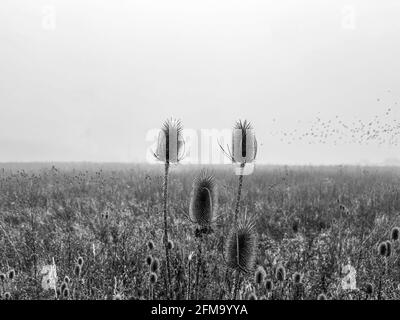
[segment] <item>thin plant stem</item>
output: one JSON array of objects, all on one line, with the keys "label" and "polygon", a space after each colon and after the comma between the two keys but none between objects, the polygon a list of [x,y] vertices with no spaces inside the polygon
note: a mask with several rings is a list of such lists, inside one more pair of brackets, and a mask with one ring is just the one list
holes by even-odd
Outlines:
[{"label": "thin plant stem", "polygon": [[202,248],[202,236],[201,234],[198,240],[198,250],[197,261],[196,280],[196,291],[195,295],[197,301],[199,297],[199,293],[200,275],[201,260]]},{"label": "thin plant stem", "polygon": [[169,288],[171,284],[170,265],[170,260],[168,246],[168,222],[167,218],[168,214],[168,182],[169,164],[170,166],[169,161],[166,161],[165,166],[164,182],[163,189],[163,203],[164,225],[164,244],[165,248],[166,264],[166,270],[167,280],[165,283],[165,287],[167,299],[169,299]]}]

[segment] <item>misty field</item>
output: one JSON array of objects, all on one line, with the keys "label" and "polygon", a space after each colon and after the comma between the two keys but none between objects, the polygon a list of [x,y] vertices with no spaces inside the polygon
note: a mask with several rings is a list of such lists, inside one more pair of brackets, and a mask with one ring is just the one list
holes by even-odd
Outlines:
[{"label": "misty field", "polygon": [[44,165],[0,165],[0,292],[3,299],[230,299],[378,299],[400,299],[400,253],[399,230],[395,228],[400,225],[400,168],[350,167],[288,167],[258,166],[253,174],[244,176],[239,215],[253,218],[256,234],[256,248],[249,261],[249,267],[240,272],[229,267],[229,239],[233,226],[238,179],[230,166],[207,168],[213,173],[218,192],[217,219],[207,228],[200,228],[188,218],[193,181],[203,168],[199,166],[171,166],[169,174],[168,201],[168,242],[170,273],[168,278],[165,260],[163,204],[163,165]]}]

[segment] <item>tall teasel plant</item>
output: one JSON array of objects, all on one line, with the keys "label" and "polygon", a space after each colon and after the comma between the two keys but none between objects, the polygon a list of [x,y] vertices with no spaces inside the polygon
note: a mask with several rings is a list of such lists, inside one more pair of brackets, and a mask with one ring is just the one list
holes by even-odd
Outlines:
[{"label": "tall teasel plant", "polygon": [[195,236],[198,242],[197,265],[196,275],[195,292],[196,299],[198,300],[200,280],[200,269],[202,261],[201,257],[202,255],[202,243],[203,235],[209,234],[212,230],[211,225],[217,220],[218,196],[218,190],[214,175],[204,170],[194,179],[190,198],[189,215],[187,218],[196,225]]},{"label": "tall teasel plant", "polygon": [[168,179],[170,164],[174,164],[183,159],[184,149],[183,128],[180,120],[173,119],[167,119],[164,123],[159,134],[157,144],[157,148],[154,155],[159,161],[163,162],[165,166],[163,188],[163,205],[164,227],[164,235],[163,240],[165,248],[166,268],[166,275],[165,288],[167,299],[169,296],[169,288],[171,284],[170,259],[168,241],[168,187]]},{"label": "tall teasel plant", "polygon": [[[234,216],[234,223],[236,230],[236,250],[237,248],[236,257],[237,263],[239,266],[240,254],[239,250],[240,246],[239,241],[238,218],[240,207],[241,196],[243,184],[244,172],[246,164],[251,165],[255,161],[257,153],[257,142],[253,127],[247,120],[238,120],[233,127],[231,149],[228,145],[226,150],[220,145],[223,151],[231,160],[235,166],[239,166],[239,170],[236,171],[239,177],[238,187],[236,197]],[[236,285],[238,282],[240,277],[240,273],[237,269],[236,273],[235,292],[234,296],[236,297]]]}]

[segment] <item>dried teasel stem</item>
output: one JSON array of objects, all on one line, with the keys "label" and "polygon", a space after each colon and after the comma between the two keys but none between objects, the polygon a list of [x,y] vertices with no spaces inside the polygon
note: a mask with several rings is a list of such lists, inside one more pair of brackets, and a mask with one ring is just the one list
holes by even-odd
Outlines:
[{"label": "dried teasel stem", "polygon": [[170,167],[169,161],[166,161],[165,164],[164,182],[163,187],[163,204],[164,226],[164,241],[166,261],[166,270],[167,280],[165,283],[165,288],[167,299],[168,299],[170,294],[169,292],[169,288],[171,284],[170,265],[170,261],[168,245],[168,223],[167,219],[168,213],[168,183],[169,165]]},{"label": "dried teasel stem", "polygon": [[[239,245],[238,224],[238,216],[240,205],[241,195],[243,183],[243,176],[242,171],[239,177],[239,181],[237,194],[236,203],[235,207],[234,220],[236,231],[236,237],[237,257],[237,263],[239,266]],[[239,284],[240,275],[240,271],[237,271],[237,275],[235,283],[234,295],[234,299],[236,299],[236,296]],[[241,170],[243,170],[245,163],[240,164]]]},{"label": "dried teasel stem", "polygon": [[200,270],[202,261],[201,257],[202,253],[202,237],[200,234],[200,236],[198,239],[198,246],[197,261],[196,280],[195,299],[198,300],[199,298],[199,293],[200,275]]}]

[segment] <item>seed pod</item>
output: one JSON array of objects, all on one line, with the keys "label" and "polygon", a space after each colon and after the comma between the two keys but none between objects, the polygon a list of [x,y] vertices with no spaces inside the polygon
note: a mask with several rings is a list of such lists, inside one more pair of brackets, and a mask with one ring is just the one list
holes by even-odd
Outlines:
[{"label": "seed pod", "polygon": [[365,286],[365,291],[368,296],[372,296],[374,291],[374,288],[372,283],[367,283]]},{"label": "seed pod", "polygon": [[11,281],[12,280],[15,278],[15,271],[16,270],[12,269],[11,270],[10,269],[8,273],[8,277]]},{"label": "seed pod", "polygon": [[297,284],[301,283],[302,279],[302,275],[298,272],[295,272],[293,276],[293,281],[296,285]]},{"label": "seed pod", "polygon": [[78,257],[77,262],[77,263],[81,268],[83,265],[83,263],[84,261],[82,257]]},{"label": "seed pod", "polygon": [[265,284],[267,292],[271,292],[273,289],[273,284],[272,280],[268,279]]},{"label": "seed pod", "polygon": [[148,250],[152,251],[154,248],[154,242],[151,240],[149,240],[147,244]]},{"label": "seed pod", "polygon": [[75,276],[79,278],[81,275],[81,267],[78,263],[77,265],[76,263],[74,271]]},{"label": "seed pod", "polygon": [[257,297],[255,293],[251,293],[248,298],[248,300],[257,300]]},{"label": "seed pod", "polygon": [[156,273],[159,271],[159,262],[158,258],[154,258],[150,266],[150,268],[151,272]]},{"label": "seed pod", "polygon": [[318,295],[317,300],[328,300],[326,295],[323,293],[322,293]]},{"label": "seed pod", "polygon": [[390,257],[391,255],[391,250],[392,252],[391,247],[392,249],[391,243],[390,241],[386,241],[386,257]]},{"label": "seed pod", "polygon": [[218,203],[218,197],[217,186],[213,175],[209,174],[205,171],[202,172],[193,182],[191,196],[190,200],[189,213],[190,219],[195,223],[204,228],[208,226],[215,221],[215,217]]},{"label": "seed pod", "polygon": [[277,269],[276,267],[276,271],[275,275],[277,280],[281,282],[285,280],[286,278],[286,271],[283,265],[278,265]]},{"label": "seed pod", "polygon": [[153,272],[151,272],[149,278],[151,284],[155,284],[157,282],[158,278],[157,274]]},{"label": "seed pod", "polygon": [[240,119],[234,127],[232,138],[232,159],[234,163],[251,163],[255,160],[257,152],[257,143],[253,128],[251,124],[246,119],[243,123]]},{"label": "seed pod", "polygon": [[172,240],[168,240],[167,247],[168,250],[172,250],[174,248],[174,244]]},{"label": "seed pod", "polygon": [[264,268],[262,266],[258,266],[256,270],[254,280],[256,284],[257,285],[261,285],[264,281],[266,277],[266,272]]},{"label": "seed pod", "polygon": [[151,265],[153,260],[152,257],[153,256],[148,255],[146,258],[146,263],[149,267]]},{"label": "seed pod", "polygon": [[400,229],[398,227],[394,227],[391,232],[391,237],[392,241],[397,241],[399,239]]},{"label": "seed pod", "polygon": [[382,256],[386,256],[387,252],[387,249],[386,242],[381,242],[378,248],[378,253]]},{"label": "seed pod", "polygon": [[[233,229],[230,234],[227,241],[226,253],[227,255],[226,259],[228,267],[229,267],[238,271],[247,272],[251,271],[253,268],[255,260],[256,248],[256,241],[257,243],[254,221],[245,220],[238,223],[238,227]],[[236,245],[238,241],[239,246]]]},{"label": "seed pod", "polygon": [[153,155],[160,161],[170,163],[176,163],[180,161],[183,157],[184,148],[183,129],[180,121],[173,119],[169,119],[165,121],[159,134],[156,151]]}]

